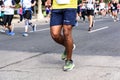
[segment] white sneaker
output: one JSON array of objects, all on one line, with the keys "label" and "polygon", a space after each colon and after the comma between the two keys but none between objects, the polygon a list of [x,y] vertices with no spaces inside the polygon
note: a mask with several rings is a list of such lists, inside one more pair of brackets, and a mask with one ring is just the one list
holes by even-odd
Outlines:
[{"label": "white sneaker", "polygon": [[0,25],[0,31],[1,33],[5,33],[5,29],[3,28],[4,27]]},{"label": "white sneaker", "polygon": [[0,29],[1,34],[2,33],[5,33],[5,30],[4,29]]},{"label": "white sneaker", "polygon": [[29,36],[28,35],[28,33],[24,32],[22,35],[25,37]]}]

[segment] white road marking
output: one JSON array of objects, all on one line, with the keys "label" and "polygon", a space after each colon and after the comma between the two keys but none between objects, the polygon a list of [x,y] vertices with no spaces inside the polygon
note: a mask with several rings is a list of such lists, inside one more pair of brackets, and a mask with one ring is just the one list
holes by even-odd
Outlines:
[{"label": "white road marking", "polygon": [[[46,31],[44,30],[49,30],[51,28],[46,28],[44,29],[37,30],[34,32]],[[31,34],[33,31],[30,31]]]},{"label": "white road marking", "polygon": [[[87,33],[91,33],[99,31],[105,29],[110,28],[107,26],[105,27],[104,27],[97,29],[93,30]],[[44,29],[37,30],[34,32],[39,32],[43,31],[50,30],[50,28],[46,28]],[[33,31],[30,31],[31,34]]]},{"label": "white road marking", "polygon": [[96,32],[102,30],[109,28],[107,25],[106,27],[104,27],[97,29],[93,30],[87,33],[91,33]]}]

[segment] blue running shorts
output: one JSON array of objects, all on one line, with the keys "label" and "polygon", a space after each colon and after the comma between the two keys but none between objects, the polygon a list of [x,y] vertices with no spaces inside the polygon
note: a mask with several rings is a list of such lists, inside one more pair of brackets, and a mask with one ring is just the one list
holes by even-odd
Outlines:
[{"label": "blue running shorts", "polygon": [[76,17],[76,11],[78,10],[74,9],[53,9],[51,12],[50,26],[61,25],[70,25],[74,26],[75,25]]}]

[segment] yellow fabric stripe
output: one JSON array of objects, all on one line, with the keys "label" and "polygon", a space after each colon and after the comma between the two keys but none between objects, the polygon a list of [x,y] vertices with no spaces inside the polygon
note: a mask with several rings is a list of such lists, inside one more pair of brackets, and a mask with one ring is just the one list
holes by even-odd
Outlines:
[{"label": "yellow fabric stripe", "polygon": [[71,8],[77,8],[77,0],[70,0],[70,4],[57,4],[56,0],[53,0],[53,3],[52,8],[54,9],[58,9]]}]

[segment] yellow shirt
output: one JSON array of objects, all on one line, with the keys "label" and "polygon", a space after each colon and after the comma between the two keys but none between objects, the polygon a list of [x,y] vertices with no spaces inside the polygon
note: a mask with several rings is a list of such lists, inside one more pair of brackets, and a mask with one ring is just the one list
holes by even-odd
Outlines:
[{"label": "yellow shirt", "polygon": [[57,0],[53,0],[52,8],[55,9],[59,9],[72,8],[77,8],[77,0],[70,0],[70,3],[68,4],[59,4],[55,1]]}]

